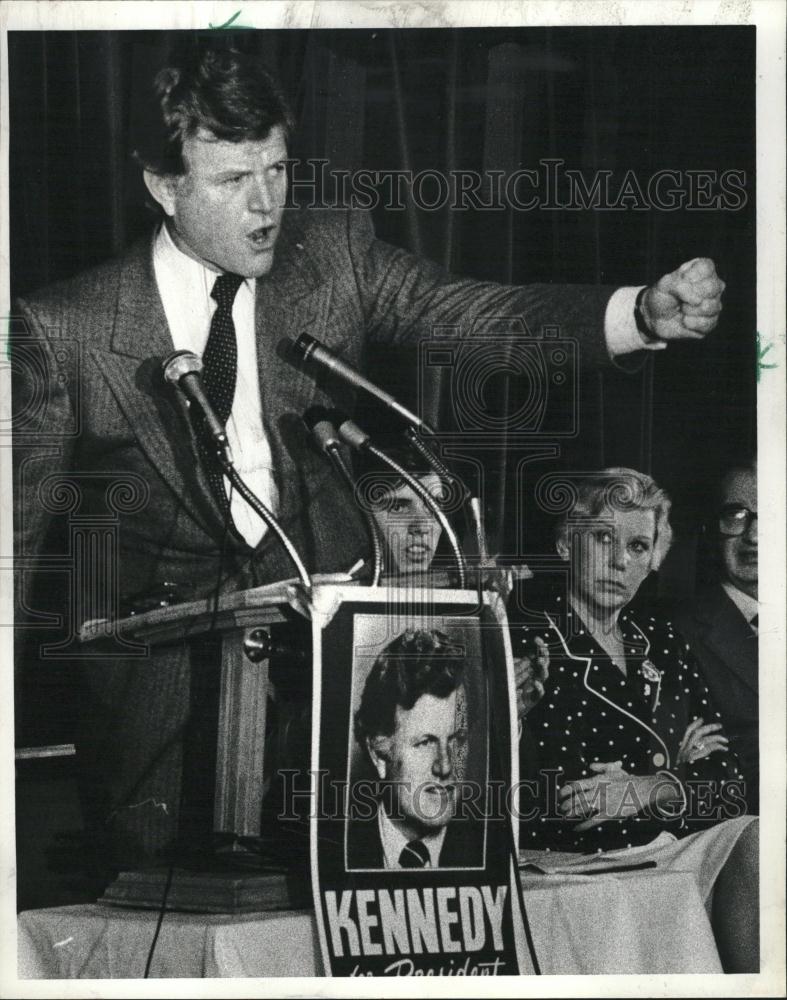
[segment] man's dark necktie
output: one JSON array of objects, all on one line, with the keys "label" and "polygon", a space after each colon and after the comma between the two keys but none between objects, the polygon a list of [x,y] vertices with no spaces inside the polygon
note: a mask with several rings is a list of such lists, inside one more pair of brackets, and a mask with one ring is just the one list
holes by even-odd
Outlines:
[{"label": "man's dark necktie", "polygon": [[[231,412],[235,393],[237,375],[237,340],[232,314],[233,301],[244,278],[235,274],[221,274],[216,279],[211,294],[217,305],[211,321],[210,331],[203,355],[203,382],[206,394],[220,422],[225,426]],[[226,517],[230,517],[229,501],[225,490],[222,469],[209,440],[202,421],[198,420],[197,429],[206,463],[207,476],[212,490]]]},{"label": "man's dark necktie", "polygon": [[428,865],[430,858],[428,849],[422,840],[416,839],[407,843],[401,852],[399,859],[399,863],[402,868],[423,868]]}]

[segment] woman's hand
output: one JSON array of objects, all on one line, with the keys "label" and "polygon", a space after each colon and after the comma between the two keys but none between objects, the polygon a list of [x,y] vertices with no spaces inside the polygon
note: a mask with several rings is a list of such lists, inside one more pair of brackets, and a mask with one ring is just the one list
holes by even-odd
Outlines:
[{"label": "woman's hand", "polygon": [[596,772],[593,777],[567,783],[558,791],[558,811],[567,819],[582,819],[576,826],[576,831],[585,831],[610,820],[620,820],[673,802],[681,796],[679,787],[661,775],[636,776],[628,774],[623,768],[621,760],[607,763],[590,763],[590,769]]},{"label": "woman's hand", "polygon": [[715,751],[726,751],[728,747],[728,739],[723,733],[721,723],[713,723],[705,724],[701,716],[688,725],[681,741],[677,757],[677,764],[692,763],[708,756]]},{"label": "woman's hand", "polygon": [[621,819],[628,815],[634,815],[644,810],[645,804],[640,800],[637,785],[640,779],[631,776],[622,768],[622,761],[590,763],[589,767],[594,773],[593,777],[580,779],[566,783],[558,790],[558,810],[565,819],[582,820],[575,828],[581,832],[611,819]]},{"label": "woman's hand", "polygon": [[534,639],[534,646],[522,657],[514,659],[514,672],[517,701],[517,715],[520,723],[544,695],[544,685],[548,678],[549,654],[546,644],[539,636]]}]

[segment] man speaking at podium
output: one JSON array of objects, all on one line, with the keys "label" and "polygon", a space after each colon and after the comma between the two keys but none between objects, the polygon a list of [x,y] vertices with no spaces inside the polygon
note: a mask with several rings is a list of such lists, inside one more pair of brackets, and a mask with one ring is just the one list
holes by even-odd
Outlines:
[{"label": "man speaking at podium", "polygon": [[[17,554],[26,558],[39,554],[57,506],[44,500],[41,485],[59,474],[78,485],[81,517],[103,517],[112,481],[142,494],[142,502],[114,508],[117,526],[117,593],[95,586],[95,565],[71,581],[85,618],[119,614],[134,595],[156,593],[167,583],[181,601],[237,590],[292,576],[292,566],[277,540],[212,465],[182,397],[162,380],[162,360],[179,348],[202,356],[204,386],[236,457],[237,468],[252,490],[278,516],[310,572],[341,572],[368,553],[363,521],[325,459],[311,450],[297,418],[311,405],[337,403],[288,361],[277,345],[307,332],[360,368],[367,346],[418,341],[438,326],[455,326],[467,335],[478,317],[519,316],[536,333],[546,324],[579,341],[584,364],[600,364],[637,350],[662,350],[674,339],[702,337],[716,325],[723,284],[706,258],[688,262],[647,289],[582,286],[509,287],[448,276],[434,264],[376,239],[368,216],[354,211],[285,210],[290,114],[276,84],[256,59],[233,52],[222,42],[191,47],[158,74],[154,86],[155,118],[135,154],[162,219],[151,238],[131,248],[125,255],[17,303],[29,340],[44,357],[39,383],[26,388],[45,401],[30,432],[58,446],[21,463],[17,491]],[[85,662],[84,733],[77,752],[88,779],[91,823],[108,833],[117,863],[132,863],[170,844],[177,833],[183,736],[188,716],[194,648],[184,643],[155,651],[147,660],[122,656]],[[76,344],[76,350],[59,352],[59,343]],[[14,412],[26,412],[24,393]]]}]

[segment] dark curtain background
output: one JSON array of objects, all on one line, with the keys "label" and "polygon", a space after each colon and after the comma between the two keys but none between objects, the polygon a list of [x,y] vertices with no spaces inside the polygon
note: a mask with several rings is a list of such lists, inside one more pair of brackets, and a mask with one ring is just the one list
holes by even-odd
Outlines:
[{"label": "dark curtain background", "polygon": [[[632,376],[615,370],[581,375],[578,434],[571,440],[546,442],[547,456],[498,449],[481,455],[487,480],[489,525],[497,548],[513,556],[546,552],[546,520],[534,498],[535,482],[548,471],[616,465],[633,466],[652,473],[673,494],[680,542],[661,574],[661,586],[676,596],[691,589],[694,576],[692,529],[713,479],[729,460],[754,449],[756,422],[755,331],[755,28],[517,29],[222,32],[226,41],[259,54],[281,79],[299,120],[291,155],[329,160],[329,169],[513,171],[552,157],[581,172],[590,186],[596,170],[613,171],[613,191],[631,169],[643,185],[658,170],[744,171],[747,203],[736,210],[693,209],[426,211],[407,201],[403,210],[374,209],[378,235],[467,275],[504,282],[596,282],[640,285],[696,256],[711,256],[728,285],[722,322],[707,342],[674,345]],[[9,33],[11,256],[12,291],[20,294],[77,272],[117,252],[150,230],[139,173],[129,157],[135,131],[143,126],[140,95],[151,70],[163,57],[174,36],[165,32],[13,32]],[[370,358],[371,374],[415,405],[417,352],[403,358],[379,350]],[[447,380],[431,380],[426,415],[450,424],[454,401]],[[516,405],[517,386],[500,384],[490,405]]]}]

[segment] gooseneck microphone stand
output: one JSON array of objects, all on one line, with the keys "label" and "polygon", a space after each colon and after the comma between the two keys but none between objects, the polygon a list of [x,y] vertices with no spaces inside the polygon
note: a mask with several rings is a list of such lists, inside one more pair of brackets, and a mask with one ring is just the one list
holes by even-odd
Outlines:
[{"label": "gooseneck microphone stand", "polygon": [[480,499],[471,495],[470,491],[461,479],[450,471],[447,467],[425,443],[413,427],[409,426],[405,432],[405,437],[410,444],[424,459],[436,474],[447,481],[456,483],[460,491],[465,512],[470,511],[470,518],[465,521],[472,521],[472,528],[475,534],[480,566],[485,565],[488,561],[488,554],[485,528],[483,523]]},{"label": "gooseneck microphone stand", "polygon": [[376,385],[327,347],[309,334],[303,332],[294,342],[290,342],[289,348],[293,362],[340,380],[354,389],[363,392],[407,425],[407,439],[437,474],[449,481],[457,482],[462,494],[463,504],[469,509],[481,566],[488,562],[486,536],[481,511],[480,498],[473,496],[461,480],[448,469],[427,446],[419,434],[433,439],[437,436],[435,430],[419,417],[400,403],[396,398]]},{"label": "gooseneck microphone stand", "polygon": [[367,451],[379,461],[393,470],[413,491],[429,509],[440,525],[447,538],[456,562],[459,579],[459,589],[466,589],[467,573],[467,564],[454,530],[443,511],[429,492],[419,481],[393,459],[380,449],[373,445],[368,435],[354,421],[346,420],[339,426],[339,435],[348,445],[361,451]]},{"label": "gooseneck microphone stand", "polygon": [[229,448],[224,453],[218,452],[219,461],[233,487],[276,535],[284,548],[296,569],[297,573],[307,592],[311,590],[311,580],[303,562],[293,544],[274,515],[256,495],[251,491],[235,468]]},{"label": "gooseneck microphone stand", "polygon": [[[338,474],[347,485],[352,495],[355,496],[355,480],[340,450],[340,440],[329,411],[321,407],[312,407],[304,415],[303,420],[318,447],[328,456]],[[371,586],[375,587],[379,586],[382,572],[383,558],[383,545],[380,530],[371,512],[362,505],[358,504],[366,524],[373,551],[373,568]]]},{"label": "gooseneck microphone stand", "polygon": [[267,507],[250,489],[235,468],[234,461],[224,425],[220,422],[205,392],[201,376],[203,365],[201,358],[191,351],[180,350],[169,355],[162,364],[163,377],[199,409],[205,421],[207,445],[215,447],[215,453],[224,473],[244,500],[276,535],[296,569],[297,573],[307,592],[311,591],[311,580],[303,562],[293,544],[274,515]]}]

